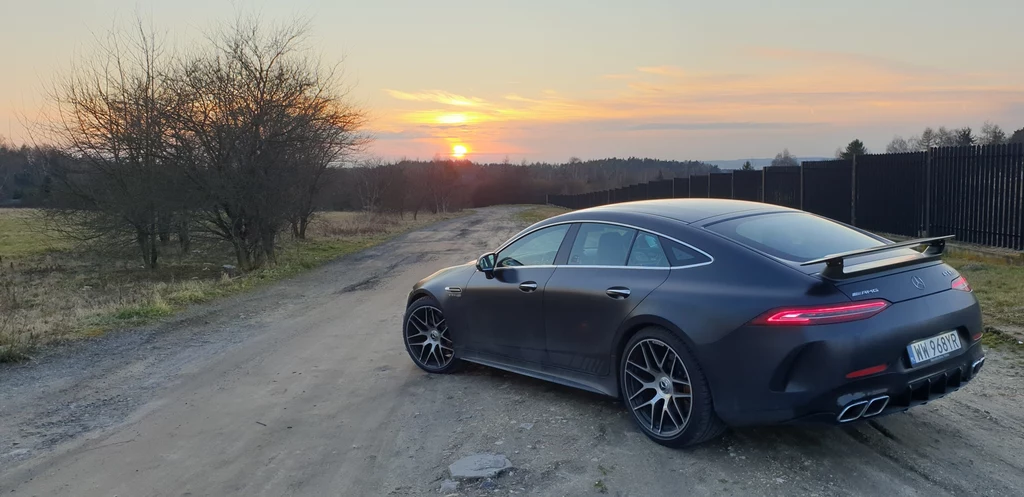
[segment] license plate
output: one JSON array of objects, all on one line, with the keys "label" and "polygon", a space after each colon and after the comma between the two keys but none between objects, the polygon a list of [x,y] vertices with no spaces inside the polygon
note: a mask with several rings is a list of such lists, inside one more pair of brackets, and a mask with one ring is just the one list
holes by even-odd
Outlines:
[{"label": "license plate", "polygon": [[962,348],[961,341],[959,335],[956,331],[949,331],[935,336],[910,343],[907,348],[912,366],[944,357]]}]

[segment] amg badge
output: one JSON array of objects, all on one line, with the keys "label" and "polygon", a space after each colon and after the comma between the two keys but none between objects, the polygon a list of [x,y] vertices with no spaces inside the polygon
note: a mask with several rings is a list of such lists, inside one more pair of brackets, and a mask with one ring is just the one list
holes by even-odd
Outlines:
[{"label": "amg badge", "polygon": [[863,295],[877,293],[879,292],[878,288],[872,288],[872,289],[855,292],[854,292],[850,295],[853,297],[857,297]]}]

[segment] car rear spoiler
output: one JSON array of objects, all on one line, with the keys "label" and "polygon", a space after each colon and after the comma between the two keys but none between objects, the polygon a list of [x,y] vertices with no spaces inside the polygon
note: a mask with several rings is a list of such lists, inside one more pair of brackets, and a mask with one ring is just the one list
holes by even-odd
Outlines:
[{"label": "car rear spoiler", "polygon": [[[944,251],[946,240],[952,239],[954,235],[936,237],[922,238],[829,255],[821,258],[801,263],[801,267],[823,263],[827,265],[821,273],[823,277],[834,280],[838,280],[908,265],[939,259]],[[845,259],[851,258],[898,249],[915,247],[927,244],[926,249],[919,255],[917,254],[891,258],[850,266],[851,271],[846,272]]]}]

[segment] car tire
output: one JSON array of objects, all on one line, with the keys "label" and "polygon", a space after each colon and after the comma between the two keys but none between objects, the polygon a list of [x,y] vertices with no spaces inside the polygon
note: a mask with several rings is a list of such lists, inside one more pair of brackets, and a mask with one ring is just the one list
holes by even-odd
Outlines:
[{"label": "car tire", "polygon": [[410,357],[418,367],[430,373],[447,374],[457,372],[463,365],[462,361],[456,356],[450,331],[439,303],[433,298],[428,296],[419,298],[410,305],[405,312],[402,330],[405,347]]},{"label": "car tire", "polygon": [[668,447],[679,448],[699,444],[720,436],[727,427],[716,415],[708,382],[698,362],[684,341],[666,329],[652,326],[640,330],[628,342],[622,353],[619,370],[622,400],[642,431],[655,442]]}]

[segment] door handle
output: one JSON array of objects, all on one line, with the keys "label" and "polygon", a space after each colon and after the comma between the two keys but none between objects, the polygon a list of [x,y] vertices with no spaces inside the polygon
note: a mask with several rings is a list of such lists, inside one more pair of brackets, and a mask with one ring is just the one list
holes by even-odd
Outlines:
[{"label": "door handle", "polygon": [[628,288],[622,287],[611,287],[606,290],[606,294],[610,297],[616,299],[624,299],[630,296],[631,292]]},{"label": "door handle", "polygon": [[537,283],[532,281],[528,281],[520,284],[519,287],[520,290],[527,293],[535,291],[537,288]]}]

